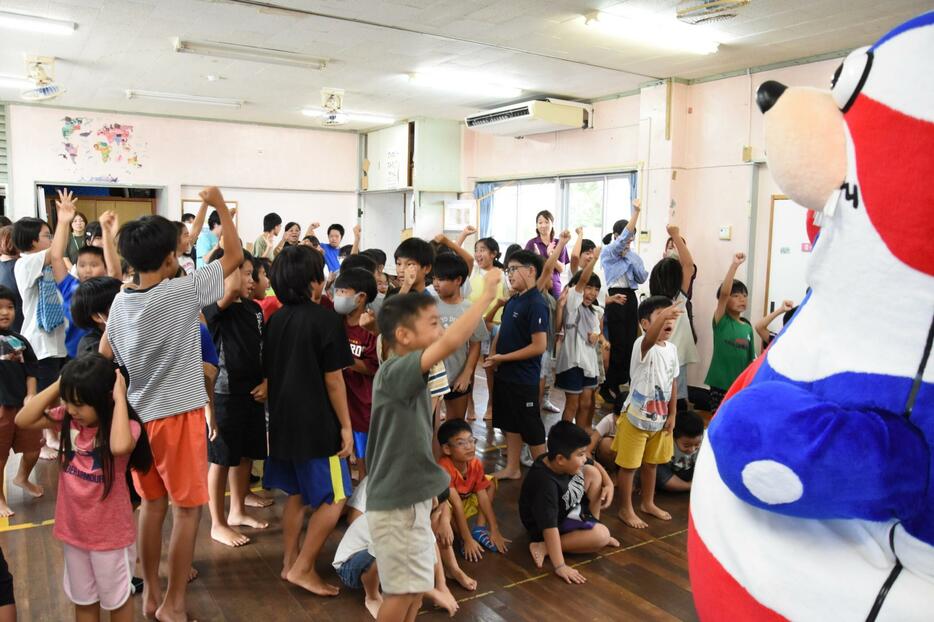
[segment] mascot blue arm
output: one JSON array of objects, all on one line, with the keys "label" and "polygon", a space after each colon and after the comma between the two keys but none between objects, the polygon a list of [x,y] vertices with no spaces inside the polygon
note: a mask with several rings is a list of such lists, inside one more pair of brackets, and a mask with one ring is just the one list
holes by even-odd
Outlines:
[{"label": "mascot blue arm", "polygon": [[735,495],[751,505],[774,512],[803,518],[826,519],[907,520],[916,524],[915,534],[925,540],[934,535],[917,533],[925,523],[929,529],[934,509],[929,489],[931,474],[931,448],[919,429],[904,416],[891,413],[850,409],[821,399],[809,391],[788,382],[766,381],[751,384],[724,403],[709,427],[708,438],[713,447],[720,476]]}]

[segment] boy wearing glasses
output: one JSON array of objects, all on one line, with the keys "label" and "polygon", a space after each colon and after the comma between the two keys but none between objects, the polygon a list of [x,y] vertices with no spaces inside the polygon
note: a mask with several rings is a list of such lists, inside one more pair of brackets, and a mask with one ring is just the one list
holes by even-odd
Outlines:
[{"label": "boy wearing glasses", "polygon": [[[475,562],[481,560],[483,549],[504,554],[507,550],[506,541],[500,532],[492,504],[495,491],[494,478],[485,474],[482,463],[476,456],[476,441],[469,423],[462,419],[449,419],[439,427],[437,434],[442,453],[439,464],[450,476],[450,494],[448,500],[452,508],[451,519],[454,529],[463,541],[463,554],[468,561]],[[456,568],[453,550],[448,546],[441,550],[446,567],[450,560]],[[463,585],[461,578],[453,568],[448,568],[448,572]],[[469,520],[477,516],[476,525],[470,529]]]}]

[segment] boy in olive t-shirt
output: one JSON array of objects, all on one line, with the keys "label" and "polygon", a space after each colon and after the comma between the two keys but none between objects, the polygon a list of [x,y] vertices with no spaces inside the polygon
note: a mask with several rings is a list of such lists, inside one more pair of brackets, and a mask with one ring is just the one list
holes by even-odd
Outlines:
[{"label": "boy in olive t-shirt", "polygon": [[433,421],[427,384],[429,369],[466,343],[494,296],[502,277],[500,270],[492,270],[485,276],[484,295],[446,330],[442,327],[435,299],[418,293],[399,294],[387,300],[379,311],[378,326],[382,337],[395,354],[382,364],[374,379],[371,422],[366,455],[368,478],[366,511],[385,599],[379,610],[378,620],[414,620],[420,607],[423,594],[434,587],[435,537],[431,528],[430,515],[433,500],[449,486],[449,475],[435,462],[432,451]]}]

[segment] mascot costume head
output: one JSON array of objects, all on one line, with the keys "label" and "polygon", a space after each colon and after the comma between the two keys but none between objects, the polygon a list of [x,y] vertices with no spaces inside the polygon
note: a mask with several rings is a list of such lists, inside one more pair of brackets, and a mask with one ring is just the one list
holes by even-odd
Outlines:
[{"label": "mascot costume head", "polygon": [[765,138],[770,170],[785,194],[816,213],[820,231],[808,267],[809,294],[774,343],[735,383],[711,424],[694,474],[689,531],[689,563],[696,606],[702,621],[791,620],[934,620],[934,365],[930,361],[934,319],[934,11],[900,25],[870,47],[853,51],[836,72],[829,92],[765,82],[758,90],[758,105],[765,115]]}]

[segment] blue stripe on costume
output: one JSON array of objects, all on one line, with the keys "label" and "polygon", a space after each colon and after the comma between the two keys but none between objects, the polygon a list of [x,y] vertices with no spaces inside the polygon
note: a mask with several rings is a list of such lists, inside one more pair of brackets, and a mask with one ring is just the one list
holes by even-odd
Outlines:
[{"label": "blue stripe on costume", "polygon": [[874,51],[887,41],[903,33],[913,29],[928,26],[934,24],[934,11],[917,16],[913,19],[898,26],[886,34],[873,45],[871,49]]}]

